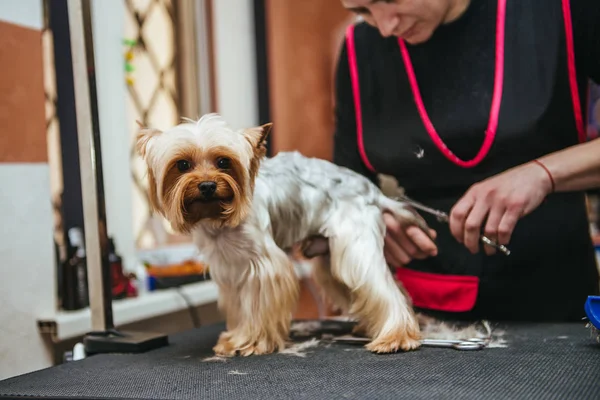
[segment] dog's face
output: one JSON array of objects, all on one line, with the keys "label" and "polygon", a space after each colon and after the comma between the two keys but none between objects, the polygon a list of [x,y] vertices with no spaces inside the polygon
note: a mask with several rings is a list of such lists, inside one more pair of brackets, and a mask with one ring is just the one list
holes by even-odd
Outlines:
[{"label": "dog's face", "polygon": [[251,205],[254,180],[261,160],[266,154],[265,141],[272,124],[237,131],[230,128],[222,118],[215,114],[208,114],[196,122],[187,122],[163,132],[150,129],[142,129],[137,138],[137,150],[146,162],[148,168],[149,194],[152,207],[162,213],[176,231],[187,233],[197,224],[203,221],[215,227],[236,226],[245,219]]}]

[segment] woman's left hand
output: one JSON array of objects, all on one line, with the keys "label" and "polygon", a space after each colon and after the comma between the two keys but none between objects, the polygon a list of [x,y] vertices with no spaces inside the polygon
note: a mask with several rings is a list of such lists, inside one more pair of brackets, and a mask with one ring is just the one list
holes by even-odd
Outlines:
[{"label": "woman's left hand", "polygon": [[[523,217],[538,207],[545,198],[552,190],[552,180],[543,167],[532,162],[511,169],[473,185],[454,206],[451,211],[449,222],[451,231],[456,240],[463,244],[474,254],[478,252],[482,225],[485,221],[484,235],[502,245],[509,244],[511,236],[519,218]],[[495,248],[485,245],[485,252],[489,255],[495,253]]]}]

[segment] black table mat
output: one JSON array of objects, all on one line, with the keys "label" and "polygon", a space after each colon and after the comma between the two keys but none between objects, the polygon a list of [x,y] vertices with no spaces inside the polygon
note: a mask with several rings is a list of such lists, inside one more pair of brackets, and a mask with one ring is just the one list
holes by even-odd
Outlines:
[{"label": "black table mat", "polygon": [[488,348],[481,351],[459,351],[452,349],[423,348],[415,352],[380,355],[371,354],[358,345],[322,343],[315,347],[306,349],[304,356],[281,354],[229,359],[225,361],[206,361],[223,325],[208,326],[172,336],[168,347],[141,354],[98,355],[5,380],[0,382],[0,397],[130,399],[425,399],[600,399],[600,347],[583,323],[572,324],[519,324],[498,326],[506,331],[504,338],[507,342],[505,348]]}]

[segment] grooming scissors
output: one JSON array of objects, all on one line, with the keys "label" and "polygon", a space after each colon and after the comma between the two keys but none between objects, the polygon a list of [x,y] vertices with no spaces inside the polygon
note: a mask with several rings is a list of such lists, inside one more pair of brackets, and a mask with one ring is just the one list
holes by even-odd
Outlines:
[{"label": "grooming scissors", "polygon": [[[449,222],[449,218],[448,214],[442,211],[431,208],[413,200],[404,195],[400,195],[395,199],[406,203],[417,209],[432,215],[436,217],[438,221],[447,223]],[[499,250],[501,252],[507,256],[511,253],[509,249],[505,246],[501,245],[494,241],[484,235],[480,235],[480,240],[484,243]]]},{"label": "grooming scissors", "polygon": [[472,339],[460,340],[431,339],[423,339],[421,342],[422,346],[433,347],[452,348],[458,350],[480,350],[486,347],[487,343],[484,339],[476,338],[470,338]]},{"label": "grooming scissors", "polygon": [[[421,345],[425,347],[451,348],[457,350],[465,351],[482,350],[487,346],[487,342],[485,339],[477,338],[472,338],[468,339],[451,340],[443,339],[421,339]],[[368,343],[370,339],[351,335],[333,336],[328,335],[327,338],[338,343],[357,344]]]}]

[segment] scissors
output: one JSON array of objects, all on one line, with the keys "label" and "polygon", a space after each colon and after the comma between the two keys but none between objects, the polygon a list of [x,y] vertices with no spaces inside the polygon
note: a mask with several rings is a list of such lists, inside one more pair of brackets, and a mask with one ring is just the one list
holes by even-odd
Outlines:
[{"label": "scissors", "polygon": [[[457,350],[466,351],[481,350],[487,346],[487,342],[485,339],[477,338],[472,338],[468,339],[451,340],[443,339],[421,339],[421,345],[428,347],[451,348]],[[340,335],[342,336],[327,335],[327,338],[335,342],[351,344],[364,343],[368,343],[371,339],[349,335]]]},{"label": "scissors", "polygon": [[432,347],[436,347],[451,348],[458,350],[480,350],[486,347],[487,343],[484,339],[476,338],[470,338],[472,339],[460,340],[431,339],[423,339],[421,342],[422,346]]},{"label": "scissors", "polygon": [[[442,211],[431,208],[424,205],[411,199],[404,195],[396,197],[396,200],[405,202],[406,203],[417,209],[432,215],[436,217],[438,221],[447,223],[449,222],[449,218],[448,214]],[[511,253],[509,249],[505,246],[501,245],[489,238],[484,235],[480,235],[480,240],[484,243],[490,246],[495,248],[507,256]]]}]

